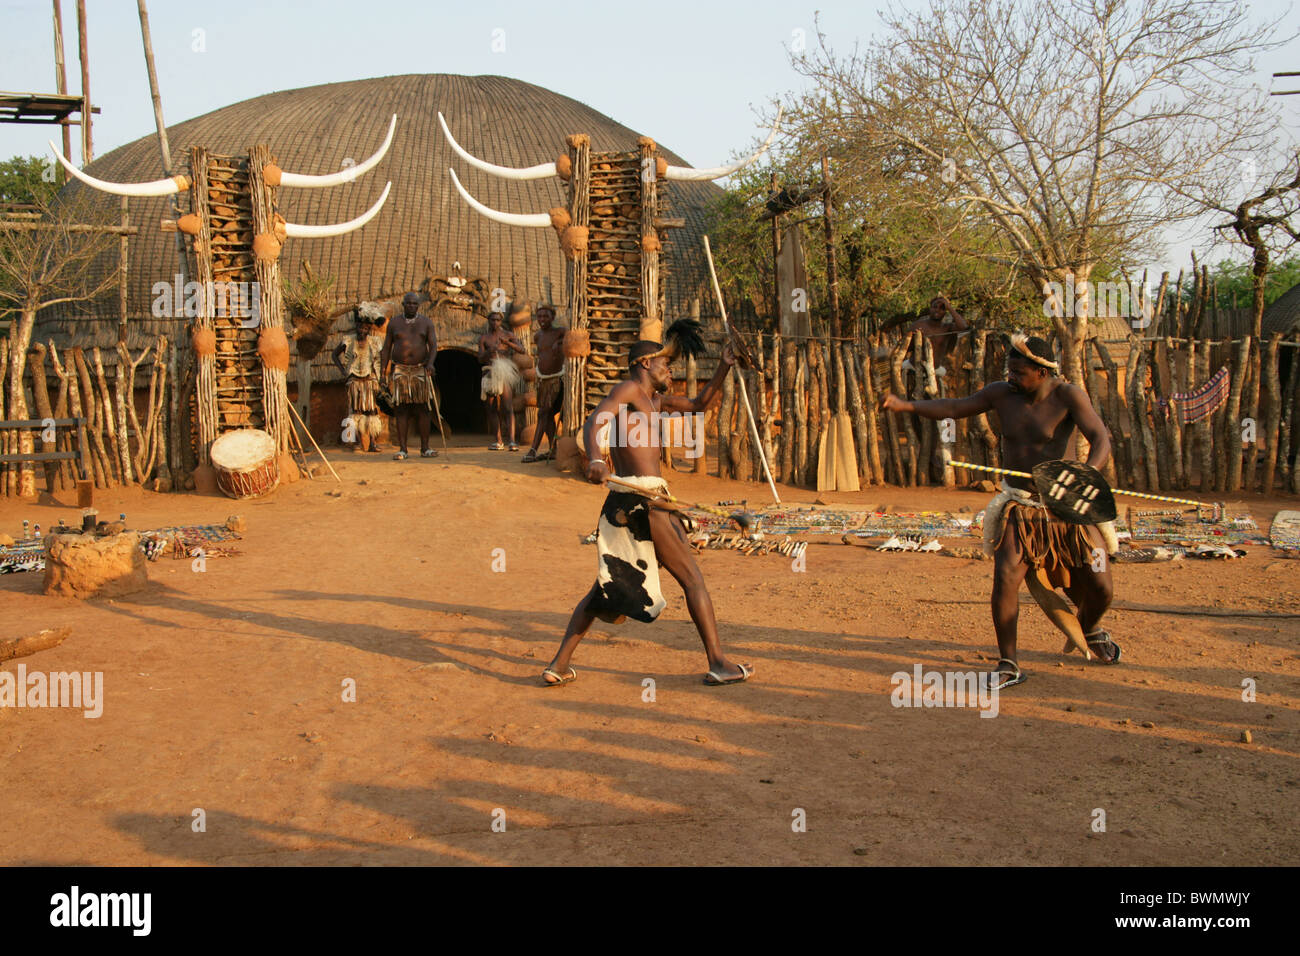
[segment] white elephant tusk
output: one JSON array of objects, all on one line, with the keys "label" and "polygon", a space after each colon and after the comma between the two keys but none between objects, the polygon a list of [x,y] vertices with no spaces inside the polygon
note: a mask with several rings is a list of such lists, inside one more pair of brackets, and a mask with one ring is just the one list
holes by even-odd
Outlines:
[{"label": "white elephant tusk", "polygon": [[286,222],[285,229],[286,237],[315,238],[337,236],[353,231],[363,226],[377,215],[388,197],[391,187],[391,180],[386,185],[380,197],[366,212],[347,222],[328,225],[302,225]]},{"label": "white elephant tusk", "polygon": [[529,227],[548,227],[553,224],[549,213],[523,214],[498,212],[482,204],[467,192],[460,182],[454,171],[449,168],[449,173],[457,190],[465,201],[473,208],[488,218],[505,224]]},{"label": "white elephant tusk", "polygon": [[502,178],[518,180],[530,180],[556,175],[556,164],[552,162],[521,169],[500,166],[480,160],[462,148],[453,137],[442,114],[438,112],[438,119],[445,136],[453,150],[469,164],[483,171]]},{"label": "white elephant tusk", "polygon": [[351,166],[335,173],[317,175],[282,172],[280,186],[304,188],[323,188],[350,182],[366,173],[381,161],[391,146],[398,115],[393,114],[387,134],[379,150],[362,163]]},{"label": "white elephant tusk", "polygon": [[70,174],[92,188],[108,193],[125,196],[147,197],[171,195],[187,190],[191,181],[185,176],[176,176],[144,183],[116,183],[95,178],[80,171],[66,160],[52,141],[47,141],[55,157]]},{"label": "white elephant tusk", "polygon": [[663,178],[676,181],[709,181],[729,175],[751,164],[761,157],[774,139],[778,129],[782,114],[782,108],[778,104],[778,114],[768,137],[755,153],[744,159],[730,165],[703,169],[674,166],[669,165]]}]

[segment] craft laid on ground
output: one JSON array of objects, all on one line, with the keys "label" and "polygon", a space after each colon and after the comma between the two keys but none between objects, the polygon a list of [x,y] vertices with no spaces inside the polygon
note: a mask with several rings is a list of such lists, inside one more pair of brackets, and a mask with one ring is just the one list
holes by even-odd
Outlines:
[{"label": "craft laid on ground", "polygon": [[1269,544],[1269,539],[1262,534],[1254,520],[1247,512],[1229,514],[1220,503],[1211,509],[1192,509],[1149,511],[1128,510],[1122,527],[1131,533],[1131,540],[1190,548],[1199,544],[1236,546]]},{"label": "craft laid on ground", "polygon": [[1281,510],[1275,515],[1270,526],[1269,537],[1273,547],[1284,552],[1300,552],[1300,511],[1290,510]]}]

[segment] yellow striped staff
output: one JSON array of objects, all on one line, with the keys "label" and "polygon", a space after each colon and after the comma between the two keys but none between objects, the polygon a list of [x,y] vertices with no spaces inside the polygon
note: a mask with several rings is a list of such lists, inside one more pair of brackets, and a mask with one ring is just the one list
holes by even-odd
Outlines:
[{"label": "yellow striped staff", "polygon": [[[1184,504],[1202,508],[1213,509],[1214,505],[1199,501],[1112,488],[1111,493],[1115,495],[1122,495],[1156,501]],[[1028,472],[980,465],[953,460],[951,466],[972,470],[1004,475],[1033,479],[1034,475]]]}]

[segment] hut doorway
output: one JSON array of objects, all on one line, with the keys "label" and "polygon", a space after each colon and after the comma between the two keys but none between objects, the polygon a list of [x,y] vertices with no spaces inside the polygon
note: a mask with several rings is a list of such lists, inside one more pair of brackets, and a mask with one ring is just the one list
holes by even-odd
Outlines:
[{"label": "hut doorway", "polygon": [[480,397],[481,379],[481,370],[476,354],[457,348],[440,349],[435,359],[435,369],[441,412],[453,434],[487,434],[486,409]]}]

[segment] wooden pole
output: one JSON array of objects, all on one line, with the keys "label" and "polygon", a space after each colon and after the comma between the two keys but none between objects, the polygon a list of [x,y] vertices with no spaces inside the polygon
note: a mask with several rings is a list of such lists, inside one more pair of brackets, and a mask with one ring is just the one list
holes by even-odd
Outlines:
[{"label": "wooden pole", "polygon": [[809,373],[807,352],[808,343],[796,343],[796,369],[793,388],[793,415],[795,422],[795,444],[792,468],[794,482],[802,486],[806,484],[808,472],[809,438],[808,407],[808,387]]},{"label": "wooden pole", "polygon": [[[168,413],[168,448],[171,454],[170,460],[164,457],[159,463],[159,477],[170,481],[175,488],[180,484],[171,479],[172,471],[179,472],[182,468],[180,430],[181,413],[179,398],[181,380],[177,372],[181,349],[190,349],[186,337],[177,333],[172,336],[174,346],[169,350],[167,375],[172,384],[169,394]],[[138,11],[141,27],[141,33],[162,163],[165,175],[171,176],[175,174],[171,159],[168,136],[164,120],[151,40],[146,0],[138,0]],[[188,268],[184,237],[178,230],[175,235],[176,271],[184,288],[187,278]],[[180,218],[179,197],[173,193],[170,202],[173,218]],[[206,462],[206,448],[200,458]]]},{"label": "wooden pole", "polygon": [[830,328],[835,330],[833,334],[842,339],[848,338],[840,308],[839,285],[834,228],[834,212],[833,197],[828,156],[824,152],[821,159],[823,178],[823,227],[826,250],[826,256],[828,291],[828,301],[830,313]]},{"label": "wooden pole", "polygon": [[[1215,416],[1206,416],[1195,425],[1199,449],[1200,480],[1199,487],[1202,493],[1220,488],[1214,448],[1215,429],[1211,426],[1216,422]],[[1209,381],[1211,371],[1211,351],[1208,343],[1203,343],[1197,355],[1196,378],[1197,388]]]},{"label": "wooden pole", "polygon": [[[779,264],[781,244],[780,226],[782,215],[778,213],[772,216],[771,227],[772,269],[772,304],[774,325],[778,330],[793,335],[798,333],[798,329],[793,328],[784,330],[780,329],[781,315],[781,296],[779,272]],[[776,172],[772,171],[769,178],[769,198],[774,199],[778,192]]]},{"label": "wooden pole", "polygon": [[[988,330],[980,329],[975,332],[972,350],[972,371],[971,394],[985,387],[985,366]],[[981,413],[975,417],[974,423],[981,442],[986,463],[996,465],[1000,464],[998,441],[989,423],[987,414]]]},{"label": "wooden pole", "polygon": [[[754,446],[758,449],[762,457],[762,466],[776,504],[781,504],[766,455],[762,453],[762,444],[749,400],[743,377],[737,376],[751,431]],[[713,287],[718,303],[725,330],[730,337],[731,331],[710,248],[708,236],[704,235],[703,242]]]},{"label": "wooden pole", "polygon": [[718,453],[718,478],[736,478],[735,465],[732,453],[733,436],[734,380],[732,375],[728,374],[723,379],[720,391],[720,398],[716,421]]},{"label": "wooden pole", "polygon": [[1300,352],[1291,356],[1290,367],[1282,397],[1282,412],[1277,459],[1278,467],[1281,472],[1283,489],[1289,489],[1291,485],[1292,470],[1291,461],[1291,440],[1298,381],[1300,383]]},{"label": "wooden pole", "polygon": [[286,402],[286,406],[290,414],[302,429],[318,454],[336,480],[341,484],[341,480],[329,461],[323,453],[303,421],[299,416],[296,409],[293,404]]},{"label": "wooden pole", "polygon": [[1243,465],[1242,442],[1242,426],[1240,416],[1244,377],[1249,367],[1252,341],[1251,336],[1244,336],[1235,353],[1231,374],[1232,379],[1223,428],[1224,451],[1227,459],[1227,484],[1224,490],[1234,492],[1241,490]]},{"label": "wooden pole", "polygon": [[1267,415],[1263,430],[1263,435],[1266,453],[1260,490],[1267,495],[1272,494],[1278,460],[1278,446],[1282,398],[1278,368],[1280,332],[1274,332],[1269,338],[1262,360],[1262,370],[1263,384],[1267,390],[1268,402]]},{"label": "wooden pole", "polygon": [[[917,436],[911,420],[911,415],[899,415],[900,422],[900,443],[906,442],[906,450],[896,447],[896,452],[899,456],[903,482],[908,486],[915,486],[917,482]],[[892,391],[901,397],[907,395],[903,379],[902,363],[906,357],[908,340],[903,338],[892,351],[890,366]]]},{"label": "wooden pole", "polygon": [[781,358],[782,366],[780,404],[782,420],[782,445],[780,455],[780,471],[783,483],[790,484],[795,483],[795,449],[797,445],[797,422],[795,412],[795,381],[797,373],[797,343],[791,340],[786,340],[781,343],[782,354]]},{"label": "wooden pole", "polygon": [[85,0],[77,0],[78,37],[82,95],[81,121],[82,165],[89,164],[93,158],[92,123],[92,108],[90,94],[87,34],[86,9]]},{"label": "wooden pole", "polygon": [[[53,0],[54,36],[54,43],[56,74],[56,87],[59,95],[67,95],[67,80],[63,38],[63,25],[61,9],[61,0]],[[65,116],[60,122],[62,138],[63,156],[70,163],[72,162],[70,121]],[[60,182],[66,182],[67,172],[60,166],[56,172]]]},{"label": "wooden pole", "polygon": [[[31,376],[33,397],[37,414],[42,419],[54,419],[53,411],[49,399],[48,387],[45,374],[44,363],[47,350],[45,345],[36,342],[31,349],[28,363]],[[52,494],[55,490],[54,483],[55,475],[59,462],[44,462],[46,491]],[[46,442],[42,431],[41,436],[41,451],[47,453],[56,451],[54,442]]]},{"label": "wooden pole", "polygon": [[885,468],[881,452],[879,414],[874,386],[870,342],[864,346],[850,345],[851,353],[854,357],[855,367],[859,374],[863,408],[865,414],[868,440],[868,456],[872,483],[882,485],[886,483]]}]

